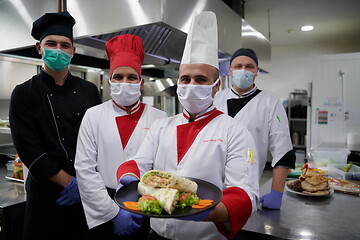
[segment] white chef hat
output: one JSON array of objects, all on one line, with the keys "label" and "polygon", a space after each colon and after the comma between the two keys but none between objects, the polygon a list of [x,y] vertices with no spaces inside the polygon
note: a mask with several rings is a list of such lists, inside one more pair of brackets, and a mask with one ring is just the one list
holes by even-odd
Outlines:
[{"label": "white chef hat", "polygon": [[183,54],[181,64],[198,64],[196,63],[207,64],[213,66],[219,70],[218,55],[218,39],[217,22],[215,13],[208,11],[204,11],[198,15],[193,18],[190,30],[187,36],[186,43]]}]

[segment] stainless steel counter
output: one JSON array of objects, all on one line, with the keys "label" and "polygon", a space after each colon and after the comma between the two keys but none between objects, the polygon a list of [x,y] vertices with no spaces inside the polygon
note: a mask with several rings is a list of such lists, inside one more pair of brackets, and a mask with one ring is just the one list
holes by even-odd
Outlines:
[{"label": "stainless steel counter", "polygon": [[[283,197],[281,210],[270,210],[259,207],[258,211],[254,213],[235,239],[297,239],[306,240],[310,239],[325,240],[330,240],[334,239],[341,240],[360,239],[360,197],[346,194],[335,191],[332,195],[325,197],[317,197],[303,196],[285,191]],[[261,187],[261,196],[270,191],[272,178]]]},{"label": "stainless steel counter", "polygon": [[1,229],[0,234],[0,240],[4,239],[9,240],[16,240],[21,239],[23,223],[23,219],[25,211],[25,207],[26,195],[24,189],[24,183],[13,181],[5,178],[5,176],[11,176],[11,172],[7,171],[6,165],[0,165],[0,225]]}]

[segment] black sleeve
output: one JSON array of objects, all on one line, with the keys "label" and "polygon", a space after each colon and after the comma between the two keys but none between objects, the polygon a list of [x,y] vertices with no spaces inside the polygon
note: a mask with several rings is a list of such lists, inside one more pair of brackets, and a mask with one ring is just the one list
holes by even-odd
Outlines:
[{"label": "black sleeve", "polygon": [[293,150],[291,150],[285,154],[275,165],[274,167],[287,167],[293,169],[295,168],[295,164],[296,158],[295,151]]},{"label": "black sleeve", "polygon": [[84,89],[83,94],[84,102],[85,102],[87,106],[86,108],[90,108],[97,105],[102,103],[101,97],[100,96],[100,92],[96,85],[93,83],[89,81],[82,79],[78,78],[80,83],[83,84],[80,86]]},{"label": "black sleeve", "polygon": [[94,95],[93,99],[94,103],[93,101],[93,106],[103,103],[102,102],[100,95],[99,89],[97,88],[95,84],[93,84],[94,91],[93,89]]},{"label": "black sleeve", "polygon": [[29,85],[23,85],[18,86],[13,90],[10,101],[10,109],[9,115],[11,131],[14,144],[20,158],[23,162],[30,170],[32,175],[37,181],[46,180],[60,171],[62,167],[62,161],[61,157],[51,153],[47,150],[38,131],[37,126],[42,124],[37,122],[32,112],[33,108],[33,98]]}]

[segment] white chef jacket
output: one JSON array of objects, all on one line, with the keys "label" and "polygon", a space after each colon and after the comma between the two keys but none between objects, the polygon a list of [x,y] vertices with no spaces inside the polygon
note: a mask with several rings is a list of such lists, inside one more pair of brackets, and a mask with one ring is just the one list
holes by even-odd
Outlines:
[{"label": "white chef jacket", "polygon": [[[212,106],[193,122],[189,123],[189,117],[186,111],[173,117],[158,120],[153,124],[137,154],[133,161],[129,161],[122,165],[118,171],[118,178],[126,174],[133,173],[134,166],[129,166],[133,162],[140,171],[140,175],[149,170],[154,169],[176,173],[177,175],[201,179],[212,183],[223,190],[233,187],[243,189],[250,200],[249,207],[249,214],[257,209],[259,186],[258,161],[254,141],[248,130],[241,124]],[[166,238],[180,240],[189,239],[218,240],[225,238],[217,230],[214,224],[210,222],[198,222],[173,219],[151,218],[151,227],[160,235]],[[194,132],[199,132],[194,139],[179,136],[177,128],[191,125],[195,126]],[[222,113],[202,127],[193,125],[207,119],[215,111]],[[227,206],[230,216],[241,217],[236,213],[232,214],[231,206]],[[179,150],[180,145],[186,149],[184,152]],[[192,131],[188,128],[184,128],[185,132]],[[253,157],[249,154],[253,150]]]},{"label": "white chef jacket", "polygon": [[[272,156],[272,167],[288,152],[293,149],[288,126],[288,120],[283,106],[278,98],[268,92],[262,90],[241,109],[233,118],[237,120],[245,125],[251,133],[255,141],[260,162],[259,167],[259,174],[261,175],[266,164],[268,149]],[[227,102],[228,99],[235,99],[239,98],[239,95],[235,94],[231,88],[228,88],[216,93],[214,99],[214,105],[220,110],[227,114],[228,113]]]},{"label": "white chef jacket", "polygon": [[116,171],[120,164],[134,157],[152,123],[157,119],[167,117],[166,113],[150,106],[139,102],[132,109],[132,114],[134,114],[140,109],[140,105],[146,105],[137,124],[124,149],[123,148],[116,121],[118,117],[128,116],[124,108],[119,107],[111,100],[101,104],[88,109],[85,114],[81,124],[78,137],[75,164],[76,173],[78,184],[88,226],[92,228],[109,221],[117,215],[119,208],[115,202],[111,199],[105,187],[109,188],[116,189],[118,185],[116,175]]}]

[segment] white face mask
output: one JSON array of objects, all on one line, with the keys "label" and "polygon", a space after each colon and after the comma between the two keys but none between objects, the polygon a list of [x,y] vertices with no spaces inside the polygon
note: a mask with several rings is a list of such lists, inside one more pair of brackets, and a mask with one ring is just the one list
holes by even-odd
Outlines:
[{"label": "white face mask", "polygon": [[213,102],[212,91],[213,87],[218,83],[219,79],[213,84],[211,85],[198,85],[182,84],[178,84],[177,88],[177,92],[178,98],[183,107],[190,113],[199,113],[203,111],[209,107],[212,103]]},{"label": "white face mask", "polygon": [[109,79],[111,94],[110,92],[111,97],[118,105],[123,106],[130,106],[137,102],[140,98],[141,94],[140,90],[141,82],[136,84],[128,83],[112,83]]},{"label": "white face mask", "polygon": [[248,88],[253,84],[253,80],[255,75],[253,72],[248,71],[244,69],[240,69],[242,70],[233,70],[232,73],[233,74],[232,79],[233,83],[238,87],[242,89],[244,89]]}]

